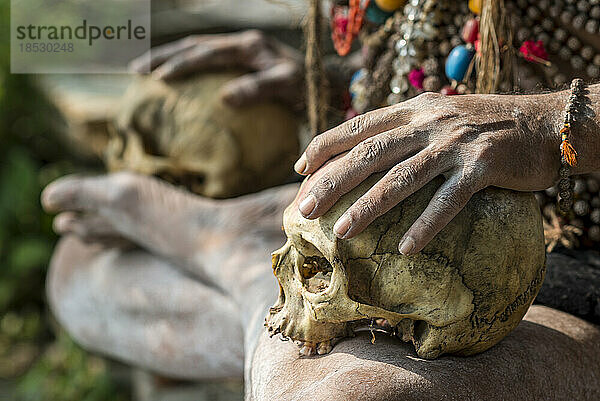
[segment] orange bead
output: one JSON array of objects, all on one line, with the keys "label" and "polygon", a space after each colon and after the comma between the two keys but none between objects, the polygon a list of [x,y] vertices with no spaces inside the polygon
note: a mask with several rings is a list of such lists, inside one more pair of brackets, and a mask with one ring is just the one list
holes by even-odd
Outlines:
[{"label": "orange bead", "polygon": [[468,5],[469,9],[475,14],[479,15],[481,12],[482,4],[482,0],[469,0]]},{"label": "orange bead", "polygon": [[404,6],[406,2],[406,0],[375,0],[376,5],[382,10],[386,12],[393,12]]}]

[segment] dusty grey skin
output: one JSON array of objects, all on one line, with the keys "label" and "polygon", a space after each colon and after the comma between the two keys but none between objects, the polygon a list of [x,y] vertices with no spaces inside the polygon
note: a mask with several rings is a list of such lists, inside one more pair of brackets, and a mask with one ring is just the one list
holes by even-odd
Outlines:
[{"label": "dusty grey skin", "polygon": [[63,212],[55,220],[55,229],[64,236],[53,257],[48,282],[48,296],[52,309],[63,326],[85,347],[171,377],[203,380],[245,376],[247,400],[348,400],[435,400],[442,399],[535,400],[544,399],[571,400],[573,394],[581,394],[581,399],[597,400],[600,395],[600,329],[571,316],[546,308],[532,307],[524,322],[495,347],[472,358],[442,357],[430,362],[417,357],[412,346],[378,333],[374,346],[368,333],[340,342],[327,357],[299,357],[296,344],[269,337],[263,326],[265,314],[278,296],[268,251],[280,247],[286,240],[280,226],[283,211],[293,200],[299,188],[291,185],[228,201],[211,201],[194,196],[151,178],[122,173],[94,178],[67,177],[46,188],[42,201],[48,210]]},{"label": "dusty grey skin", "polygon": [[244,372],[240,350],[253,349],[263,329],[264,314],[277,295],[276,281],[272,274],[267,250],[279,247],[285,240],[280,221],[285,206],[292,201],[298,189],[295,185],[264,191],[255,195],[218,201],[201,198],[153,178],[127,173],[116,173],[96,178],[66,177],[48,186],[42,195],[42,203],[47,210],[60,213],[54,221],[55,232],[68,236],[59,245],[53,258],[48,279],[48,299],[58,319],[76,339],[91,349],[170,376],[186,378],[219,378],[239,377]]},{"label": "dusty grey skin", "polygon": [[[256,195],[221,202],[203,200],[147,177],[119,174],[95,178],[66,178],[52,184],[42,194],[46,209],[60,213],[55,224],[57,231],[108,247],[92,249],[78,241],[62,242],[53,260],[48,287],[50,303],[58,318],[74,337],[90,348],[172,376],[198,379],[241,375],[241,363],[234,337],[243,343],[247,399],[260,400],[302,399],[361,400],[513,399],[534,400],[545,399],[570,400],[575,393],[582,399],[600,399],[600,332],[596,327],[557,311],[533,307],[523,323],[494,348],[470,358],[441,357],[433,361],[420,360],[409,345],[379,336],[375,346],[363,334],[340,343],[327,357],[300,358],[295,344],[268,337],[263,325],[264,316],[277,297],[277,285],[272,273],[269,252],[282,246],[286,238],[280,229],[283,210],[295,197],[297,186],[268,190]],[[443,119],[447,101],[429,95],[413,100],[410,113],[389,113],[393,108],[344,125],[349,140],[323,142],[308,154],[308,167],[323,145],[323,162],[337,151],[327,144],[338,144],[338,151],[348,150],[363,140],[351,134],[363,134],[370,123],[385,123],[391,130],[401,116],[410,117],[411,125],[403,125],[394,132],[405,133],[410,140],[438,151],[441,161],[447,156],[454,178],[470,168],[493,179],[488,184],[501,183],[500,178],[527,174],[532,187],[543,184],[535,181],[535,174],[549,174],[545,179],[553,180],[558,164],[554,140],[539,128],[552,126],[564,104],[565,94],[545,97],[543,102],[531,102],[528,97],[514,96],[476,98],[462,104],[456,96],[460,113]],[[138,270],[136,280],[129,281],[136,292],[154,287],[153,302],[131,314],[133,299],[118,296],[120,276],[104,274],[110,265]],[[198,286],[182,285],[190,299],[203,299],[206,309],[176,305],[174,296],[155,287],[154,282],[184,275],[194,280]],[[421,179],[426,164],[415,163],[390,188],[392,192],[379,191],[374,199],[390,201],[390,208]],[[420,248],[453,217],[446,209],[427,208],[432,212],[419,220],[426,236],[414,238]],[[231,328],[229,335],[223,334],[218,344],[208,341],[200,324],[207,309],[223,316],[221,326]],[[590,119],[581,135],[574,138],[576,149],[586,149],[581,161],[598,156],[600,147],[591,143],[587,132],[598,133],[596,117]],[[214,289],[232,299],[238,311],[237,318],[225,319],[230,313],[209,295]],[[159,323],[171,329],[162,331],[173,347],[152,347],[151,340]],[[433,196],[436,204],[444,199],[459,210],[463,200],[441,193]],[[142,248],[135,254],[111,244],[130,243]],[[449,135],[458,126],[470,128],[469,135]],[[383,211],[366,202],[364,210],[377,215]],[[107,281],[103,286],[89,285],[98,275]],[[592,90],[592,110],[598,111],[596,89]],[[149,260],[156,260],[153,275],[146,275]],[[503,122],[524,128],[519,131],[503,129]],[[386,149],[386,142],[375,142],[373,149]],[[462,194],[468,198],[479,187],[475,186]],[[332,178],[333,189],[341,188],[340,182]],[[355,172],[353,162],[348,160],[347,169]],[[183,310],[187,313],[164,313],[170,310]],[[179,364],[190,368],[182,374]],[[236,326],[243,330],[238,339]],[[506,113],[516,109],[523,114]],[[445,146],[454,151],[444,154]],[[126,338],[138,346],[127,345]],[[188,353],[188,349],[203,351]]]},{"label": "dusty grey skin", "polygon": [[384,318],[404,341],[412,341],[419,357],[431,359],[444,354],[469,355],[488,350],[517,326],[540,289],[545,271],[545,251],[541,218],[538,204],[532,194],[491,188],[477,193],[460,213],[419,253],[412,256],[401,255],[396,244],[397,239],[422,212],[443,180],[438,177],[369,225],[365,231],[349,240],[339,240],[332,232],[333,225],[340,215],[382,176],[375,175],[341,198],[326,214],[315,220],[304,219],[299,213],[297,203],[311,183],[320,179],[320,171],[304,182],[296,200],[285,210],[283,222],[288,240],[284,246],[273,254],[273,268],[280,285],[279,298],[267,317],[267,324],[271,333],[285,336],[302,343],[301,353],[305,355],[322,354],[331,351],[331,340],[349,336],[357,323]]},{"label": "dusty grey skin", "polygon": [[146,368],[163,375],[185,379],[226,379],[240,377],[243,371],[243,335],[238,306],[226,294],[191,277],[173,263],[163,258],[140,249],[124,250],[118,247],[111,248],[104,245],[84,243],[79,236],[69,235],[61,240],[55,251],[48,277],[48,298],[56,317],[78,342],[87,349],[115,357],[135,366]]},{"label": "dusty grey skin", "polygon": [[[536,95],[481,95],[447,96],[435,93],[425,93],[405,102],[361,115],[314,138],[294,168],[301,174],[313,173],[332,157],[341,155],[324,167],[325,173],[313,183],[299,203],[300,213],[311,220],[320,217],[341,197],[376,172],[385,171],[385,175],[341,215],[333,230],[339,238],[348,239],[358,234],[377,218],[437,176],[444,175],[446,180],[432,198],[427,207],[405,233],[398,233],[399,248],[404,255],[417,253],[461,210],[475,192],[490,185],[520,191],[542,190],[557,182],[560,163],[560,128],[564,120],[564,109],[570,91]],[[600,170],[600,85],[589,86],[586,101],[579,107],[571,138],[573,145],[579,153],[577,166],[572,169],[572,174],[582,174]]]},{"label": "dusty grey skin", "polygon": [[283,102],[293,107],[300,107],[303,102],[303,57],[300,52],[266,35],[258,30],[249,30],[231,34],[205,35],[195,35],[154,48],[131,63],[131,70],[136,71],[146,71],[149,66],[155,79],[175,80],[201,71],[237,67],[251,72],[232,80],[219,90],[221,97],[232,106],[239,107],[249,105],[257,101],[273,100]]}]

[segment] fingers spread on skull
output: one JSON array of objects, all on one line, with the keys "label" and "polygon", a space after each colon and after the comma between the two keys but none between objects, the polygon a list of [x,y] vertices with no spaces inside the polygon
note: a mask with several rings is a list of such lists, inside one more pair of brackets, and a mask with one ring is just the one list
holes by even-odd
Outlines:
[{"label": "fingers spread on skull", "polygon": [[189,36],[185,38],[174,42],[159,46],[153,48],[132,61],[129,65],[130,71],[139,73],[148,72],[148,67],[151,71],[171,58],[188,50],[194,47],[198,44],[199,40],[198,36]]},{"label": "fingers spread on skull", "polygon": [[410,116],[410,112],[400,104],[362,114],[351,119],[340,125],[317,136],[313,139],[302,156],[295,165],[295,170],[300,174],[308,174],[314,172],[325,162],[332,157],[336,155],[349,150],[363,141],[370,137],[406,124]]},{"label": "fingers spread on skull", "polygon": [[[321,168],[320,177],[309,189],[300,205],[300,211],[304,217],[312,219],[320,217],[330,209],[338,200],[342,196],[350,191],[374,173],[386,170],[418,151],[420,144],[415,141],[403,139],[403,135],[386,132],[366,139],[354,147],[351,151],[329,163]],[[306,206],[309,203],[312,207]]]},{"label": "fingers spread on skull", "polygon": [[225,67],[241,67],[256,71],[265,70],[286,59],[282,55],[275,52],[264,34],[259,31],[251,30],[238,33],[196,37],[191,41],[193,45],[180,44],[179,51],[165,50],[160,65],[153,73],[157,79],[176,79],[205,69]]},{"label": "fingers spread on skull", "polygon": [[221,92],[222,98],[232,106],[243,106],[258,100],[262,101],[272,99],[283,101],[297,109],[303,102],[300,89],[302,85],[302,56],[297,50],[269,37],[257,30],[248,30],[236,33],[205,35],[194,35],[178,41],[154,48],[130,63],[130,69],[136,72],[148,72],[153,69],[153,78],[169,80],[181,78],[202,71],[218,68],[239,68],[249,73],[234,80],[223,88]]},{"label": "fingers spread on skull", "polygon": [[334,226],[334,233],[340,238],[345,239],[353,237],[361,232],[374,220],[388,211],[407,197],[418,190],[435,177],[449,168],[448,159],[444,157],[444,152],[434,152],[429,147],[414,156],[396,165],[378,182],[349,208],[338,220]]},{"label": "fingers spread on skull", "polygon": [[203,69],[227,66],[231,67],[239,65],[240,55],[240,50],[238,46],[231,46],[229,43],[221,41],[212,41],[199,44],[188,50],[177,54],[170,58],[161,65],[153,72],[153,76],[158,79],[175,79],[185,76]]},{"label": "fingers spread on skull", "polygon": [[481,185],[478,185],[476,180],[467,176],[452,176],[440,186],[424,211],[405,234],[399,243],[399,251],[407,256],[421,251],[431,240],[436,235],[462,210],[474,193],[481,189]]},{"label": "fingers spread on skull", "polygon": [[229,104],[236,107],[240,107],[254,102],[276,97],[285,99],[289,98],[298,97],[294,86],[289,83],[300,81],[301,72],[297,64],[289,62],[283,62],[268,69],[254,73],[246,74],[227,83],[221,90],[222,98]]}]

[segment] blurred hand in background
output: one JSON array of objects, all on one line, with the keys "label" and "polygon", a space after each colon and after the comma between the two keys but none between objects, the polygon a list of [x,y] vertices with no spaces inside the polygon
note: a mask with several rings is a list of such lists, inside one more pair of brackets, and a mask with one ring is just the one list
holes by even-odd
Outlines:
[{"label": "blurred hand in background", "polygon": [[222,88],[222,97],[230,105],[240,107],[258,101],[278,100],[296,107],[301,107],[303,100],[303,67],[302,56],[297,50],[269,37],[259,30],[247,30],[241,32],[225,34],[203,35],[193,35],[177,41],[156,47],[133,61],[130,66],[133,71],[142,72],[149,64],[153,76],[157,79],[171,80],[185,77],[198,72],[213,69],[239,69],[248,70],[247,74],[233,80]]}]

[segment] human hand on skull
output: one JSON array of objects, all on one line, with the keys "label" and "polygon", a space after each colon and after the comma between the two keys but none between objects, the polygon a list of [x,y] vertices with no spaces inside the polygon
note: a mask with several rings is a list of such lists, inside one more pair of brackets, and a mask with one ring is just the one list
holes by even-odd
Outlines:
[{"label": "human hand on skull", "polygon": [[474,193],[488,186],[493,186],[522,191],[540,190],[551,186],[557,178],[560,165],[560,138],[558,133],[567,94],[563,92],[555,94],[529,95],[478,95],[448,96],[432,93],[425,93],[408,101],[358,116],[314,138],[294,167],[300,174],[310,174],[321,168],[325,170],[319,179],[309,187],[299,204],[300,214],[309,219],[315,219],[325,214],[341,196],[353,189],[375,172],[388,171],[377,183],[342,214],[333,228],[335,235],[342,239],[352,238],[361,232],[376,218],[382,215],[438,175],[444,175],[446,180],[434,195],[427,207],[399,241],[399,250],[404,254],[413,254],[420,251],[465,205]]},{"label": "human hand on skull", "polygon": [[131,63],[131,69],[141,73],[149,66],[155,78],[168,80],[180,78],[201,71],[217,68],[244,68],[251,72],[231,81],[221,89],[221,95],[226,102],[233,106],[240,107],[256,101],[275,100],[283,101],[292,106],[299,107],[303,100],[303,64],[301,54],[296,50],[272,38],[257,30],[249,30],[236,33],[208,35],[193,35],[177,41],[154,48]]}]

